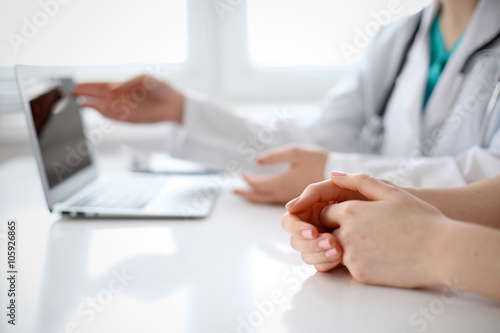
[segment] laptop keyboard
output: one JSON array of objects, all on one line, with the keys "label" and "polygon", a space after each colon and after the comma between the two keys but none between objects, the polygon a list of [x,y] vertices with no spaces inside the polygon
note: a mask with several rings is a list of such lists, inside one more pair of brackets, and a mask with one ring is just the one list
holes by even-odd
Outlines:
[{"label": "laptop keyboard", "polygon": [[149,201],[156,196],[158,192],[163,186],[167,177],[163,175],[138,174],[125,175],[114,177],[108,181],[103,183],[95,188],[89,193],[88,193],[71,205],[78,207],[122,208],[139,209],[144,208]]}]

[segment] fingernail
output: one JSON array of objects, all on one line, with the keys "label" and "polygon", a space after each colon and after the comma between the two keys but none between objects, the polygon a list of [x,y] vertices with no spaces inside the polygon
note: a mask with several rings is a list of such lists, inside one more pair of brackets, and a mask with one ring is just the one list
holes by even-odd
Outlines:
[{"label": "fingernail", "polygon": [[286,204],[286,206],[292,206],[297,202],[300,200],[300,196],[298,197],[297,197],[293,199]]},{"label": "fingernail", "polygon": [[335,176],[333,177],[340,176],[345,176],[348,174],[338,171],[331,171],[331,176]]},{"label": "fingernail", "polygon": [[304,229],[306,230],[302,230],[301,233],[302,236],[307,239],[312,239],[314,238],[312,232],[312,230],[308,229]]},{"label": "fingernail", "polygon": [[323,238],[325,239],[321,239],[318,243],[318,247],[320,247],[322,249],[329,249],[331,247],[330,242],[328,238]]},{"label": "fingernail", "polygon": [[331,248],[333,249],[330,249],[325,252],[325,256],[329,258],[334,258],[338,257],[339,254],[337,249],[335,248]]}]

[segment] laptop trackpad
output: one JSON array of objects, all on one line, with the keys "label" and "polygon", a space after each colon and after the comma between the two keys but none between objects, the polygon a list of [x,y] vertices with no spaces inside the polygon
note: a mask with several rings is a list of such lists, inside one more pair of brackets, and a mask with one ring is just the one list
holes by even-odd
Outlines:
[{"label": "laptop trackpad", "polygon": [[170,176],[165,185],[158,194],[145,208],[148,213],[168,211],[169,214],[181,217],[202,217],[208,215],[212,208],[214,201],[218,195],[219,190],[211,176],[199,175],[201,176]]}]

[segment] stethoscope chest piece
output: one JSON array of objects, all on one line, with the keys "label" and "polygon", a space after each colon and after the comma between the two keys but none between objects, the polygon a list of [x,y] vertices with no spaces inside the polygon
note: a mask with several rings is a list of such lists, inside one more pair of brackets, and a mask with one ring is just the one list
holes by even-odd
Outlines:
[{"label": "stethoscope chest piece", "polygon": [[379,152],[383,142],[383,119],[379,115],[375,114],[370,117],[368,122],[364,125],[361,132],[360,139],[361,143],[369,148],[373,151]]}]

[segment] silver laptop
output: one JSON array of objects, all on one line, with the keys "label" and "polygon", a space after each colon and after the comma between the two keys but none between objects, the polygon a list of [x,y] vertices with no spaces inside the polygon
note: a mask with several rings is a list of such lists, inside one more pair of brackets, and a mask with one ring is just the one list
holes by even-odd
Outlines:
[{"label": "silver laptop", "polygon": [[[130,172],[109,174],[99,174],[95,164],[95,147],[86,136],[80,113],[80,105],[72,95],[73,87],[73,80],[50,67],[16,66],[16,75],[21,99],[26,116],[32,145],[39,169],[47,203],[50,211],[73,217],[124,217],[169,218],[200,218],[209,215],[218,194],[213,188],[215,174],[179,175],[172,175]],[[207,186],[211,188],[210,192],[205,191]]]}]

